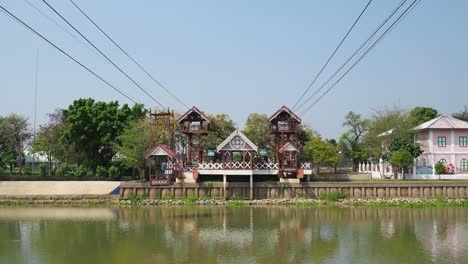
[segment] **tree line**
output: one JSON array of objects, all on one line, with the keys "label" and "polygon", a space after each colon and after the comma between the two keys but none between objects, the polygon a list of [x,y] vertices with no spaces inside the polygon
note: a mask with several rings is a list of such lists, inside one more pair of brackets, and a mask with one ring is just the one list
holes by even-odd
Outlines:
[{"label": "tree line", "polygon": [[[31,167],[24,167],[25,151],[46,157],[48,162],[39,166],[41,175],[116,177],[123,174],[144,177],[147,164],[143,156],[156,144],[168,144],[169,134],[151,130],[152,123],[147,110],[140,103],[133,106],[121,105],[116,101],[102,102],[89,98],[76,100],[65,109],[58,109],[48,115],[48,122],[39,127],[34,139],[28,119],[22,115],[12,114],[0,118],[0,174],[32,174]],[[413,127],[438,116],[438,110],[427,107],[415,107],[409,111],[397,108],[374,110],[368,119],[357,113],[350,112],[345,116],[343,127],[347,129],[338,140],[322,138],[318,132],[306,125],[300,125],[297,137],[298,147],[301,151],[300,160],[305,161],[312,161],[317,169],[324,166],[335,168],[342,166],[351,166],[355,170],[360,162],[383,159],[400,168],[408,166],[421,152],[419,146],[413,142]],[[267,114],[251,113],[245,123],[243,133],[261,149],[265,149],[269,158],[274,156],[274,142],[269,130],[270,125]],[[226,113],[208,114],[212,122],[209,134],[201,139],[205,150],[214,149],[235,130],[236,125]],[[173,146],[177,153],[186,153],[186,137],[175,129]],[[456,118],[468,121],[468,107],[452,115]],[[391,134],[383,138],[379,135],[392,129]],[[386,141],[386,146],[382,145],[382,140]]]},{"label": "tree line", "polygon": [[[162,131],[156,131],[152,124],[148,111],[141,105],[137,104],[131,107],[125,104],[121,106],[117,101],[107,102],[100,102],[89,98],[75,100],[67,109],[58,109],[48,115],[48,122],[40,126],[34,138],[27,118],[16,114],[0,117],[0,174],[11,174],[28,175],[32,173],[31,166],[25,166],[25,152],[45,157],[48,163],[38,165],[40,175],[85,177],[86,176],[113,177],[124,174],[144,177],[147,166],[144,155],[156,144],[168,144],[170,136]],[[265,149],[272,157],[274,152],[273,139],[269,132],[269,123],[268,116],[264,114],[254,113],[249,116],[243,132],[261,149]],[[226,113],[207,114],[212,122],[209,134],[201,139],[205,150],[215,148],[236,129],[236,125]],[[186,137],[174,128],[174,142],[173,146],[177,152],[184,156],[186,152]],[[312,129],[306,126],[302,126],[299,131],[298,140],[302,146],[316,134]],[[174,118],[171,127],[176,127]]]},{"label": "tree line", "polygon": [[[351,166],[355,172],[360,162],[371,162],[378,163],[381,159],[388,162],[393,166],[399,169],[404,169],[412,165],[415,158],[417,158],[422,152],[419,144],[415,142],[415,132],[413,128],[440,115],[437,109],[429,107],[418,107],[408,110],[396,107],[379,110],[374,110],[368,118],[365,118],[360,114],[351,111],[346,115],[342,126],[347,129],[340,137],[338,141],[332,140],[323,140],[319,138],[314,139],[306,145],[305,150],[317,166],[323,165],[328,166],[335,167],[341,164],[345,161],[351,161]],[[463,110],[452,114],[453,117],[461,120],[468,121],[468,108],[466,105]]]}]

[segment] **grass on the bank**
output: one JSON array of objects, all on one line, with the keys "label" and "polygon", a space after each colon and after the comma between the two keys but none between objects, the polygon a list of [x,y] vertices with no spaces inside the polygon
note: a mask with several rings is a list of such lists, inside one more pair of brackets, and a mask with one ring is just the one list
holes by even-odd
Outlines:
[{"label": "grass on the bank", "polygon": [[0,206],[13,207],[21,207],[27,205],[27,203],[23,201],[3,201],[5,202],[0,202]]},{"label": "grass on the bank", "polygon": [[382,208],[388,207],[411,208],[423,208],[446,207],[468,207],[468,199],[458,199],[454,200],[440,199],[431,199],[415,201],[401,200],[378,201],[356,202],[352,203],[352,206],[357,207],[369,207]]}]

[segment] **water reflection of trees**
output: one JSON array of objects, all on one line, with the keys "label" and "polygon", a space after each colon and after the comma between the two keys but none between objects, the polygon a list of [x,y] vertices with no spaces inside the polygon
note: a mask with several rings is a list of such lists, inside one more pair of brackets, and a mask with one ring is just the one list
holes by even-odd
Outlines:
[{"label": "water reflection of trees", "polygon": [[300,208],[278,207],[250,208],[208,207],[154,207],[144,208],[101,209],[112,210],[111,216],[105,211],[84,211],[90,217],[72,221],[69,217],[62,219],[44,215],[35,219],[30,218],[0,217],[0,263],[16,263],[20,262],[35,263],[129,263],[133,262],[154,263],[208,263],[231,262],[285,263],[298,262],[316,263],[337,262],[360,262],[375,263],[442,262],[461,263],[467,256],[468,240],[467,208],[412,209],[384,208]]}]

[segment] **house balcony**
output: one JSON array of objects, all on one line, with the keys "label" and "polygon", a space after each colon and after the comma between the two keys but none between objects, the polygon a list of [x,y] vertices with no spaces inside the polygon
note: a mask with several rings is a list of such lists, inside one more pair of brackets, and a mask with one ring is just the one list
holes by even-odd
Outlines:
[{"label": "house balcony", "polygon": [[270,126],[270,132],[273,133],[297,133],[298,131],[298,125],[294,122],[278,122],[278,124],[274,124]]},{"label": "house balcony", "polygon": [[186,126],[185,125],[180,127],[180,131],[185,134],[205,134],[209,133],[209,129],[207,125],[202,126],[198,125],[194,125]]}]

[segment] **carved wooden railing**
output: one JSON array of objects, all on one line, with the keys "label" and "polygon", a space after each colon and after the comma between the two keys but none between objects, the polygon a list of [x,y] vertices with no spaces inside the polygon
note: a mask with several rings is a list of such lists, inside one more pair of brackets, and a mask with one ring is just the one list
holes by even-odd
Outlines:
[{"label": "carved wooden railing", "polygon": [[[259,170],[279,170],[279,167],[278,163],[253,163],[252,165],[248,162],[226,162],[222,163],[218,162],[205,162],[203,163],[199,163],[197,167],[200,170],[221,170],[225,169],[230,170],[248,169]],[[301,163],[301,169],[307,170],[311,170],[312,165],[309,161],[305,163]],[[187,167],[184,171],[193,171],[193,167]]]}]

